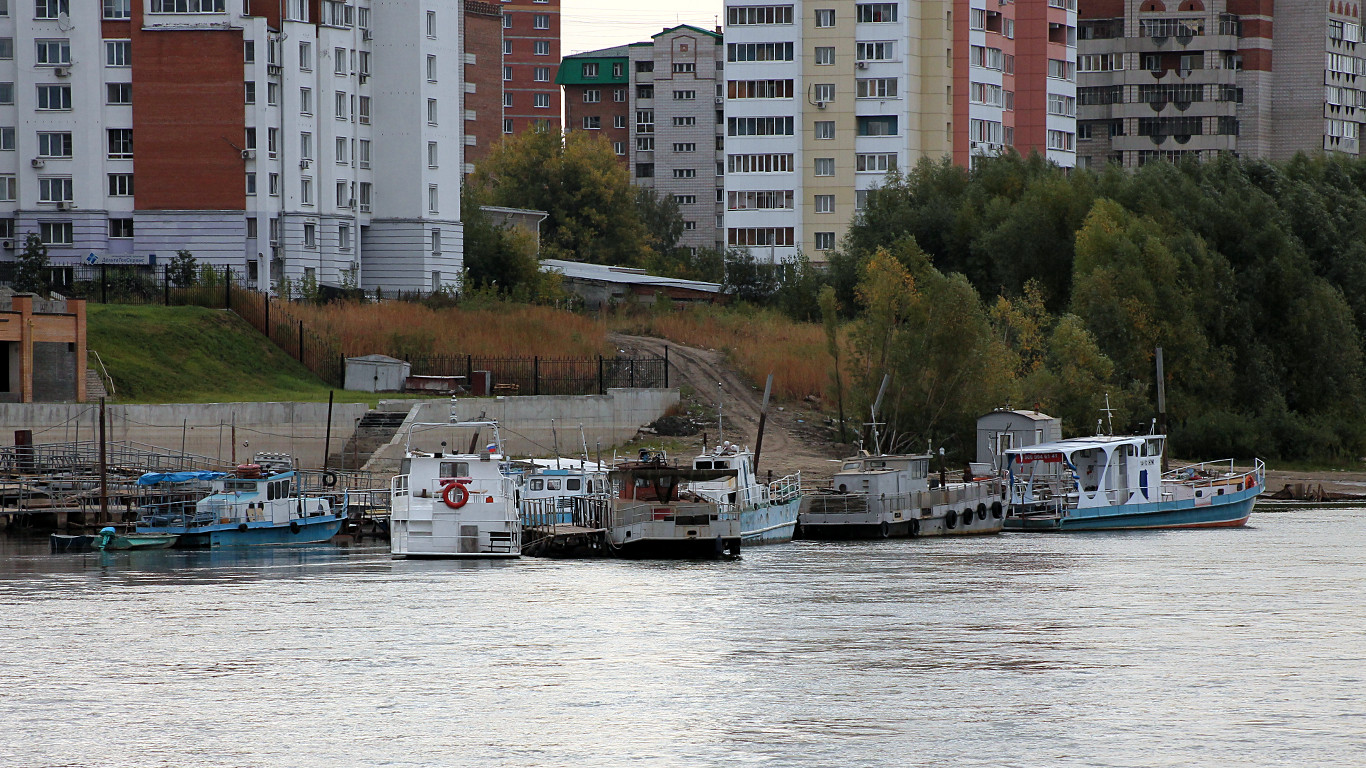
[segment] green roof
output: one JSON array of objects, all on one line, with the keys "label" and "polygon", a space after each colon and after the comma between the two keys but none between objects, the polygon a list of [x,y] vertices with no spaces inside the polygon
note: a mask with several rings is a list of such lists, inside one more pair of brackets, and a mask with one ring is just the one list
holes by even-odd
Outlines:
[{"label": "green roof", "polygon": [[[614,54],[617,49],[611,49],[572,55],[563,58],[559,67],[555,82],[560,85],[590,85],[594,84],[615,85],[623,85],[628,83],[628,59],[624,54],[625,46],[621,46],[622,54],[610,55],[602,55],[610,52]],[[586,75],[584,70],[589,70],[596,66],[596,75]],[[620,75],[614,75],[614,64],[620,64]]]}]

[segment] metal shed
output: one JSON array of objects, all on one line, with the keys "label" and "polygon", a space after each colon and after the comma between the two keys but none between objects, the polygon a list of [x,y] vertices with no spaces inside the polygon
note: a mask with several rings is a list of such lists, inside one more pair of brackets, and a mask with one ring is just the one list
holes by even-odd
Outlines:
[{"label": "metal shed", "polygon": [[1061,420],[1038,411],[999,409],[979,417],[977,423],[977,446],[976,459],[979,464],[990,464],[993,468],[1000,469],[998,459],[1005,450],[1054,441],[1062,439]]},{"label": "metal shed", "polygon": [[402,391],[411,369],[410,364],[405,361],[378,354],[346,358],[345,381],[345,389],[355,391],[382,392],[395,392]]}]

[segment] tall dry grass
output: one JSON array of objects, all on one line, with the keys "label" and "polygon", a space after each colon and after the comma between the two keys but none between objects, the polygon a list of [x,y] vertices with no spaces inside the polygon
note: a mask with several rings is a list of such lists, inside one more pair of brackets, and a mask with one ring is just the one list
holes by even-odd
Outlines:
[{"label": "tall dry grass", "polygon": [[501,356],[582,357],[607,353],[609,348],[605,340],[606,327],[598,321],[563,310],[534,305],[495,303],[480,308],[451,308],[435,309],[416,303],[391,301],[374,304],[340,302],[320,306],[299,303],[290,305],[289,311],[316,331],[339,340],[344,355],[351,356],[378,353],[399,357],[460,354]]},{"label": "tall dry grass", "polygon": [[751,311],[698,307],[680,311],[613,315],[608,321],[614,331],[661,337],[684,345],[721,350],[729,363],[754,384],[761,386],[770,372],[774,375],[774,395],[780,399],[795,400],[814,395],[829,405],[835,402],[835,386],[831,375],[832,361],[827,351],[824,329],[821,325],[795,322],[778,312],[766,310]]}]

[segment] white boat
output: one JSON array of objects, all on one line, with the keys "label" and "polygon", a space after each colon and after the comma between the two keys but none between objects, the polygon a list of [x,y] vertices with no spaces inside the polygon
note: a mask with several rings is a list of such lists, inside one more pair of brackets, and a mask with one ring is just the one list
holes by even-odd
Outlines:
[{"label": "white boat", "polygon": [[[469,558],[515,558],[521,555],[521,527],[517,495],[518,477],[509,474],[497,423],[490,421],[414,424],[409,431],[401,473],[391,479],[391,552],[394,557]],[[429,432],[449,428],[492,432],[493,441],[477,453],[448,453],[444,445],[426,452],[412,447],[414,431]]]},{"label": "white boat", "polygon": [[833,479],[831,488],[810,492],[802,499],[798,537],[812,539],[880,538],[990,534],[1001,532],[1004,517],[1005,485],[998,477],[971,478],[959,483],[946,483],[931,489],[928,470],[931,457],[927,455],[862,454],[845,460]]},{"label": "white boat", "polygon": [[1239,527],[1246,523],[1264,486],[1265,466],[1261,460],[1255,460],[1251,469],[1238,469],[1231,460],[1193,464],[1162,474],[1161,461],[1167,439],[1164,435],[1153,434],[1136,436],[1099,436],[1056,441],[1005,452],[1010,488],[1008,530],[1101,530],[1151,528]]},{"label": "white boat", "polygon": [[711,480],[688,483],[686,489],[710,501],[732,505],[739,512],[742,547],[786,542],[792,539],[797,523],[802,497],[800,471],[769,482],[761,482],[757,477],[754,452],[729,442],[723,443],[693,459],[694,470],[734,470],[734,475]]},{"label": "white boat", "polygon": [[736,469],[698,469],[670,464],[663,452],[643,450],[638,460],[619,463],[610,474],[614,495],[606,500],[589,499],[589,507],[600,507],[612,553],[622,557],[677,557],[708,558],[739,555],[741,543],[740,515],[734,504],[713,501],[685,489],[689,483],[713,481],[736,475]]}]

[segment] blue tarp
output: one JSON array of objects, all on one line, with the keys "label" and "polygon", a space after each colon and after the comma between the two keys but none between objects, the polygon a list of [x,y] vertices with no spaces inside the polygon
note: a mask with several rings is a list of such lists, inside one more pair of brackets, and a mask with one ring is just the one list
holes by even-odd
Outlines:
[{"label": "blue tarp", "polygon": [[140,486],[147,486],[165,482],[172,483],[183,483],[193,481],[209,481],[227,477],[229,473],[206,471],[184,471],[180,472],[157,473],[153,472],[144,474],[138,479],[136,484]]}]

